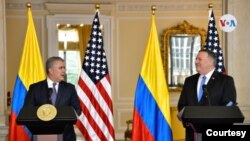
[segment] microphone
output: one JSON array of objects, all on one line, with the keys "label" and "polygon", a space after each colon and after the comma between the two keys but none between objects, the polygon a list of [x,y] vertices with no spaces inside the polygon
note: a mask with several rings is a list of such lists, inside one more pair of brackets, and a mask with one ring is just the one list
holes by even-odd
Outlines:
[{"label": "microphone", "polygon": [[207,89],[207,85],[203,85],[202,87],[203,89],[203,93],[205,97],[207,100],[209,106],[211,106],[210,98],[209,97],[209,93]]},{"label": "microphone", "polygon": [[52,88],[48,88],[48,98],[50,99],[48,99],[50,103],[52,103],[51,98],[51,97],[53,90]]}]

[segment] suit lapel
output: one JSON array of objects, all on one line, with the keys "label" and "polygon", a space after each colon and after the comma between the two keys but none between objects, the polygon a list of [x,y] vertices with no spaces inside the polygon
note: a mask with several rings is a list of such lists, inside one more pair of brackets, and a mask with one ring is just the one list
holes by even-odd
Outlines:
[{"label": "suit lapel", "polygon": [[215,82],[216,78],[216,76],[219,74],[215,71],[214,71],[207,84],[207,89],[210,90],[212,89],[216,81]]},{"label": "suit lapel", "polygon": [[46,101],[48,101],[45,103],[51,103],[49,99],[50,99],[48,86],[47,81],[47,79],[43,80],[45,81],[42,81],[41,86],[42,89],[41,89],[40,93],[47,95],[44,97],[46,97]]},{"label": "suit lapel", "polygon": [[58,105],[60,103],[61,99],[63,96],[64,90],[64,86],[62,85],[64,85],[63,81],[59,83],[57,96],[56,100],[56,104],[54,105]]},{"label": "suit lapel", "polygon": [[193,97],[194,103],[198,104],[198,96],[197,98],[198,94],[197,94],[198,80],[200,75],[198,74],[196,74],[194,78],[193,85],[194,83],[193,88],[194,91],[193,94],[194,99]]}]

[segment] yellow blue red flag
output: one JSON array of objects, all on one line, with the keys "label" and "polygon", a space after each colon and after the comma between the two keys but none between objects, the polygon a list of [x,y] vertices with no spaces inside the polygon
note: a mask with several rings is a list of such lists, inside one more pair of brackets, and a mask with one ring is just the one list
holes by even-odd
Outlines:
[{"label": "yellow blue red flag", "polygon": [[39,48],[39,46],[33,21],[31,9],[30,5],[28,8],[27,16],[28,14],[28,23],[25,41],[19,69],[16,79],[15,85],[14,88],[13,97],[10,120],[9,131],[9,141],[30,141],[31,139],[31,134],[29,130],[28,130],[26,126],[18,125],[16,124],[16,120],[18,115],[20,111],[23,106],[24,102],[28,89],[30,85],[31,84],[42,80],[45,79],[45,74],[43,65]]},{"label": "yellow blue red flag", "polygon": [[153,13],[152,18],[152,23],[150,33],[142,66],[140,74],[138,80],[135,95],[134,110],[133,117],[132,140],[135,141],[172,141],[172,131],[170,123],[171,123],[169,97],[163,66],[160,50],[157,32],[155,22],[155,16]]}]

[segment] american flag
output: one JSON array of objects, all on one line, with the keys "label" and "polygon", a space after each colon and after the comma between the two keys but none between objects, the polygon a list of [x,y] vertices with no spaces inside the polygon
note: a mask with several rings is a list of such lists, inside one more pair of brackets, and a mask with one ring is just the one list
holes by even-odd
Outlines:
[{"label": "american flag", "polygon": [[216,71],[220,72],[221,73],[225,73],[225,70],[223,58],[223,53],[220,46],[219,37],[217,29],[215,23],[215,19],[214,14],[212,9],[210,10],[211,14],[209,18],[208,28],[207,33],[206,43],[204,47],[204,48],[214,52],[217,57]]},{"label": "american flag", "polygon": [[114,141],[115,139],[114,135],[113,114],[112,102],[111,89],[111,83],[108,68],[106,56],[103,46],[103,40],[102,33],[100,27],[99,15],[99,11],[97,10],[92,24],[92,28],[89,42],[88,43],[82,67],[82,69],[78,83],[77,92],[79,97],[82,110],[82,113],[77,122],[77,126],[84,136],[87,141]]}]

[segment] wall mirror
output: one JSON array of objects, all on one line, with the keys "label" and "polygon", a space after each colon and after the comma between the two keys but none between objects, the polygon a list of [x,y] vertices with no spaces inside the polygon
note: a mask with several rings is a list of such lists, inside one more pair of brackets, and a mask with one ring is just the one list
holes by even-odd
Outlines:
[{"label": "wall mirror", "polygon": [[195,64],[195,59],[198,52],[203,45],[204,45],[206,37],[206,32],[204,29],[196,27],[190,24],[186,21],[183,21],[183,23],[177,25],[170,28],[167,28],[163,33],[162,37],[163,45],[162,52],[163,64],[167,82],[170,91],[181,91],[184,81],[186,77],[196,73]]}]

